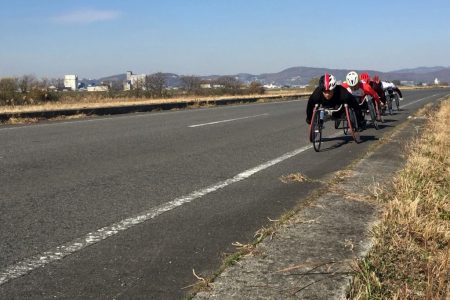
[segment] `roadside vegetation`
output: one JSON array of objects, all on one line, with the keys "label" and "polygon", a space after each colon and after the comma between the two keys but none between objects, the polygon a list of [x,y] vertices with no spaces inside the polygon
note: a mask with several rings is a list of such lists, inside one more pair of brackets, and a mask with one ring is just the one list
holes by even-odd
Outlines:
[{"label": "roadside vegetation", "polygon": [[39,80],[30,74],[19,78],[0,78],[0,113],[10,113],[26,111],[35,111],[76,108],[133,105],[153,103],[184,102],[196,100],[215,100],[225,98],[269,97],[275,95],[288,95],[306,91],[306,89],[281,89],[268,91],[258,82],[252,82],[248,84],[244,84],[233,77],[223,76],[214,80],[206,81],[194,76],[185,76],[181,78],[181,86],[177,88],[168,88],[166,79],[162,73],[147,75],[144,81],[135,83],[131,90],[124,90],[120,82],[108,82],[102,83],[108,86],[108,91],[97,92],[79,91],[71,91],[64,88],[62,79],[45,79]]},{"label": "roadside vegetation", "polygon": [[263,99],[278,96],[286,97],[310,94],[318,82],[318,78],[313,78],[305,88],[288,88],[266,89],[261,83],[256,81],[246,84],[230,76],[224,76],[211,80],[203,80],[199,77],[193,76],[182,76],[179,88],[168,87],[168,76],[160,72],[155,74],[147,75],[143,81],[137,81],[130,90],[125,91],[122,82],[116,81],[101,82],[108,87],[106,91],[89,92],[85,91],[71,91],[64,88],[64,81],[60,79],[38,79],[32,75],[25,75],[19,78],[0,78],[0,113],[11,113],[54,110],[63,109],[95,108],[100,107],[183,102],[200,101],[213,101],[225,98],[258,98]]},{"label": "roadside vegetation", "polygon": [[406,167],[393,178],[393,188],[386,189],[378,195],[382,205],[382,219],[373,229],[373,247],[366,257],[355,264],[356,275],[350,292],[350,299],[443,299],[450,296],[449,283],[450,267],[450,119],[450,98],[441,103],[439,111],[427,111],[428,119],[420,137],[415,140],[408,146]]}]

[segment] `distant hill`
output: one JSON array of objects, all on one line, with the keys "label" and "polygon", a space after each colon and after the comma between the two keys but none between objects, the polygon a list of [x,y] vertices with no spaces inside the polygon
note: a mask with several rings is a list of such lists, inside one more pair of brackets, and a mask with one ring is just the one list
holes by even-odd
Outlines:
[{"label": "distant hill", "polygon": [[438,66],[434,67],[420,67],[412,69],[404,69],[392,71],[391,73],[411,73],[422,74],[436,72],[441,71],[447,69],[446,67]]},{"label": "distant hill", "polygon": [[[347,73],[351,71],[350,69],[334,69],[307,67],[299,66],[301,67],[291,67],[276,73],[265,73],[257,75],[246,73],[242,73],[226,76],[233,76],[245,83],[249,83],[253,81],[258,81],[264,84],[272,84],[280,86],[300,86],[308,84],[312,78],[319,77],[326,72],[333,74],[338,80],[344,80]],[[435,67],[421,67],[410,69],[403,69],[390,72],[382,72],[374,70],[354,70],[360,73],[367,72],[372,76],[378,74],[381,79],[390,80],[409,81],[431,83],[436,77],[442,82],[450,82],[450,67],[437,66]],[[103,81],[116,81],[123,82],[127,78],[125,73],[101,78],[94,80],[86,80],[86,82],[98,84]],[[165,73],[168,87],[179,87],[181,84],[181,79],[182,75],[171,73]],[[207,76],[197,76],[202,79],[207,80],[214,80],[224,75],[209,75]]]}]

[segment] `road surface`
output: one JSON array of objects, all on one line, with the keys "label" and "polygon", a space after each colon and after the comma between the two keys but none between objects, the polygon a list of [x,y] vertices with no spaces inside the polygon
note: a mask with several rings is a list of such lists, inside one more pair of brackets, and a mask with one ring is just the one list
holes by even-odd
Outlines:
[{"label": "road surface", "polygon": [[185,288],[197,280],[191,272],[207,275],[216,270],[225,254],[234,251],[233,242],[249,243],[257,230],[293,207],[321,183],[315,182],[293,185],[283,183],[279,177],[299,172],[313,179],[324,179],[365,153],[369,147],[422,106],[449,94],[446,89],[405,91],[400,112],[388,117],[378,131],[370,127],[361,133],[362,143],[356,144],[329,125],[325,134],[336,136],[322,145],[324,151],[315,153],[307,138],[307,125],[305,121],[306,99],[289,101],[154,113],[136,114],[92,119],[0,127],[0,181],[0,299],[32,298],[37,299],[64,298],[101,299],[180,299],[189,290]]}]

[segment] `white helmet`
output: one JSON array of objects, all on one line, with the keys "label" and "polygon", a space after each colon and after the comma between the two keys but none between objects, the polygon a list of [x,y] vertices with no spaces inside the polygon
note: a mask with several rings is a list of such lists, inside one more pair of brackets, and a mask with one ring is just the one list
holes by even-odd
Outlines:
[{"label": "white helmet", "polygon": [[359,81],[359,77],[357,73],[354,71],[350,71],[346,76],[346,82],[347,82],[349,86],[353,87],[356,86]]}]

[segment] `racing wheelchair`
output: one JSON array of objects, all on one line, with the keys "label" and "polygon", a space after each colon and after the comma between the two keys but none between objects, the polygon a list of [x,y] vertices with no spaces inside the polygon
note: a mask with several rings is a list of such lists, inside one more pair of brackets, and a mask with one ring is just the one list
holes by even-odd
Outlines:
[{"label": "racing wheelchair", "polygon": [[338,129],[341,122],[342,122],[342,128],[345,136],[351,134],[356,143],[359,143],[359,136],[357,132],[359,130],[356,115],[353,109],[346,104],[341,104],[337,109],[326,108],[321,105],[316,104],[314,108],[309,128],[309,137],[310,141],[313,145],[315,151],[319,153],[322,141],[322,131],[324,127],[324,123],[334,118],[333,117],[332,114],[341,111],[344,106],[344,113],[338,118],[334,119],[335,123],[335,128]]},{"label": "racing wheelchair", "polygon": [[366,115],[368,116],[375,129],[377,130],[379,129],[378,120],[379,120],[384,123],[384,119],[381,115],[381,111],[377,101],[374,101],[372,97],[368,95],[364,96],[359,103],[364,119],[366,119]]},{"label": "racing wheelchair", "polygon": [[400,103],[398,93],[394,91],[394,89],[390,87],[388,87],[385,91],[386,101],[387,109],[390,115],[392,115],[393,109],[393,103],[395,103],[395,105],[398,112],[399,110]]}]

